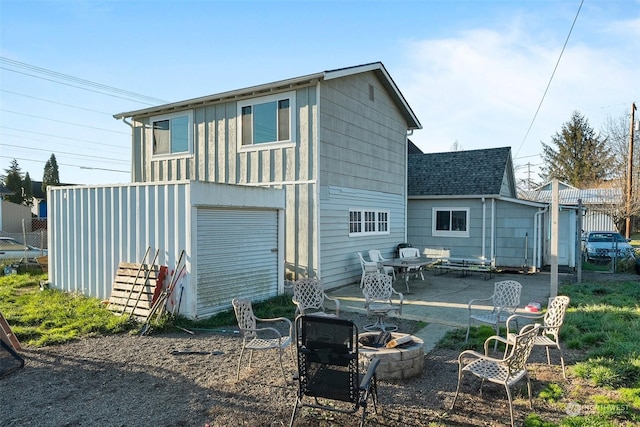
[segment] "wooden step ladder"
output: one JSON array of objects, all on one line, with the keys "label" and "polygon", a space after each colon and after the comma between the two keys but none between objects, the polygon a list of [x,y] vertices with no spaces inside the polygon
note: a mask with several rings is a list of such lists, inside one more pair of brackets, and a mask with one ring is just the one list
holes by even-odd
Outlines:
[{"label": "wooden step ladder", "polygon": [[23,350],[17,338],[11,329],[11,328],[2,313],[0,311],[0,339],[15,350],[18,351]]}]

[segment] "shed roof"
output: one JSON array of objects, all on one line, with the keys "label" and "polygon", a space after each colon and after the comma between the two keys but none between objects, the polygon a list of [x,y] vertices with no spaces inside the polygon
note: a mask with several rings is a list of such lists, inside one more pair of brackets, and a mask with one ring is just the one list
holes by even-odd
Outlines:
[{"label": "shed roof", "polygon": [[513,181],[508,183],[513,193],[508,195],[515,198],[515,186],[510,147],[437,153],[417,154],[410,154],[408,164],[408,196],[432,196],[501,195],[504,180]]},{"label": "shed roof", "polygon": [[[566,189],[559,189],[558,194],[560,203],[567,205],[577,205],[580,199],[583,205],[601,205],[616,204],[620,203],[624,200],[621,189],[617,188],[607,188],[585,189],[568,188]],[[552,196],[552,190],[530,190],[519,192],[519,198],[539,202],[550,203]]]},{"label": "shed roof", "polygon": [[274,92],[289,89],[323,80],[328,80],[371,71],[375,73],[394,101],[408,124],[408,129],[421,129],[422,127],[416,116],[384,66],[380,61],[372,63],[326,71],[246,88],[191,99],[157,106],[143,109],[119,113],[114,115],[115,119],[163,114],[216,103],[237,100],[249,97],[265,95]]}]

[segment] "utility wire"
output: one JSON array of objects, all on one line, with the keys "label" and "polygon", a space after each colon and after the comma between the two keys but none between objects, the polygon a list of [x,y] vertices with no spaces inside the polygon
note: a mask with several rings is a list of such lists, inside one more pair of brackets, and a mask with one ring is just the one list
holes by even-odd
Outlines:
[{"label": "utility wire", "polygon": [[[96,156],[77,153],[67,152],[56,150],[55,151],[56,154],[64,154],[78,157],[83,158],[89,158],[98,159],[107,162],[111,161],[116,163],[120,163],[129,164],[129,161],[101,156]],[[0,143],[0,146],[10,147],[22,149],[27,150],[47,152],[51,152],[53,150],[28,147],[4,143]]]},{"label": "utility wire", "polygon": [[118,146],[120,145],[109,144],[101,142],[89,141],[75,138],[58,136],[50,134],[43,133],[21,129],[4,126],[0,125],[0,128],[29,133],[39,135],[75,141],[102,146],[108,146],[122,149],[128,147]]},{"label": "utility wire", "polygon": [[50,103],[63,106],[82,110],[92,112],[108,115],[109,117],[113,117],[112,113],[86,108],[69,104],[62,103],[55,101],[24,94],[4,89],[0,89],[0,92],[3,92],[18,96],[20,96]]},{"label": "utility wire", "polygon": [[581,2],[572,24],[560,54],[547,84],[546,88],[540,101],[537,108],[533,118],[521,143],[516,153],[516,157],[518,154],[530,132],[540,110],[543,102],[549,89],[551,83],[553,79],[570,37],[580,12],[582,6],[585,0],[581,0]]},{"label": "utility wire", "polygon": [[[128,171],[113,169],[93,167],[89,167],[85,165],[79,165],[62,163],[58,162],[57,164],[62,166],[66,166],[75,167],[82,169],[87,169],[107,171],[113,172],[124,173],[131,173]],[[16,158],[18,157],[0,155],[0,158],[4,158],[37,163],[44,164],[47,162],[45,161],[41,161],[25,158]]]},{"label": "utility wire", "polygon": [[72,87],[91,92],[98,93],[102,95],[109,96],[116,98],[132,101],[135,101],[147,105],[153,106],[159,103],[154,103],[146,102],[138,100],[128,97],[115,95],[98,90],[91,89],[84,87],[62,82],[47,78],[15,70],[3,67],[0,67],[2,69],[24,75],[48,81],[67,86]]},{"label": "utility wire", "polygon": [[[69,75],[17,61],[4,57],[0,57],[0,62],[16,68],[23,69],[40,74],[49,76],[57,79],[69,81],[86,86],[95,88],[101,90],[101,93],[108,92],[115,93],[140,100],[144,100],[144,103],[151,103],[151,105],[167,103],[167,101],[141,94],[117,88]],[[23,73],[10,68],[0,67],[0,68],[34,77],[41,78],[28,73]],[[46,81],[51,79],[42,78]]]},{"label": "utility wire", "polygon": [[129,133],[115,130],[102,128],[91,126],[70,122],[58,120],[40,116],[28,114],[6,109],[0,108],[0,111],[2,111],[18,115],[46,120],[75,126],[109,132],[126,135],[130,135]]}]

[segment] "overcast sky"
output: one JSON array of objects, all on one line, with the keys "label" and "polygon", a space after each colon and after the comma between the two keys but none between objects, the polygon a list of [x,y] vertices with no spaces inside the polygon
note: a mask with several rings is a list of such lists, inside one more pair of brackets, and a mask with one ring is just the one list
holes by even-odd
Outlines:
[{"label": "overcast sky", "polygon": [[628,117],[632,103],[640,100],[640,0],[625,0],[413,1],[180,1],[0,0],[0,174],[4,174],[14,157],[32,180],[41,180],[45,162],[53,152],[58,160],[61,182],[79,184],[113,184],[130,182],[130,132],[127,125],[111,117],[116,113],[233,90],[322,71],[379,61],[384,64],[423,126],[410,137],[425,153],[511,146],[517,178],[525,178],[528,170],[536,180],[541,162],[541,142],[548,143],[577,109],[598,132],[608,118]]}]

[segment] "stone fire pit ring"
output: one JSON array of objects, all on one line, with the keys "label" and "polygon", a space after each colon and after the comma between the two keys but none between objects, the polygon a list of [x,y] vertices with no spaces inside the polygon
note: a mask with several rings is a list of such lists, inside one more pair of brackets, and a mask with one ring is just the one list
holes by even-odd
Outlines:
[{"label": "stone fire pit ring", "polygon": [[391,332],[391,339],[397,339],[410,336],[411,341],[394,348],[378,347],[372,347],[362,343],[370,343],[380,333],[374,332],[364,332],[359,335],[359,363],[362,369],[365,371],[372,357],[376,357],[381,360],[376,371],[377,379],[404,380],[418,375],[424,370],[424,341],[417,336],[396,332]]}]

